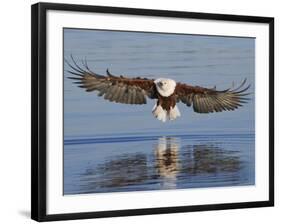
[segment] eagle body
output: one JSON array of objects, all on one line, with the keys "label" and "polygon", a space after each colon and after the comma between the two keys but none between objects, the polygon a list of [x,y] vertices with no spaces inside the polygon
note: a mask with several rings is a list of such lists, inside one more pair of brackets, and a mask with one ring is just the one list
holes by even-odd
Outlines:
[{"label": "eagle body", "polygon": [[157,102],[153,108],[152,112],[155,117],[159,120],[164,122],[168,119],[173,120],[180,116],[180,113],[177,106],[176,105],[176,98],[175,91],[176,83],[174,80],[165,78],[159,78],[154,81],[156,92],[157,90],[156,96],[157,94]]},{"label": "eagle body", "polygon": [[106,71],[107,75],[100,75],[92,71],[88,66],[86,61],[82,61],[83,66],[78,65],[71,55],[72,64],[65,60],[70,69],[68,72],[75,76],[67,77],[73,80],[75,84],[89,92],[96,91],[100,97],[111,102],[135,105],[142,105],[147,103],[147,99],[152,99],[156,100],[156,103],[152,110],[152,114],[159,120],[165,122],[168,120],[174,120],[181,115],[181,114],[176,104],[180,102],[193,109],[197,113],[209,113],[227,111],[232,111],[240,107],[250,99],[245,96],[250,94],[246,92],[250,87],[250,85],[244,87],[246,79],[236,88],[231,88],[223,90],[217,90],[216,87],[212,88],[208,88],[181,83],[171,79],[166,78],[150,79],[138,77],[134,78],[129,78],[122,75],[118,76],[112,75],[108,70]]}]

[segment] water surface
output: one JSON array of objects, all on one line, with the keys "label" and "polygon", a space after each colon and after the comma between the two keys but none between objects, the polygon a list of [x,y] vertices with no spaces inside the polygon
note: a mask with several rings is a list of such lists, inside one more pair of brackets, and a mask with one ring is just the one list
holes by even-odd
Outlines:
[{"label": "water surface", "polygon": [[249,185],[254,184],[254,152],[253,135],[245,135],[203,135],[163,137],[157,136],[137,137],[139,138],[129,137],[65,140],[65,145],[67,152],[65,155],[65,185],[64,194],[111,192],[177,189],[228,186]]}]

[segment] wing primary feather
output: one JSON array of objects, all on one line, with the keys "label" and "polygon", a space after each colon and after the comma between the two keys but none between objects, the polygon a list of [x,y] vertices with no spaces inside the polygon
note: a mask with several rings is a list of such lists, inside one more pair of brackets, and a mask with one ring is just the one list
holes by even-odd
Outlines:
[{"label": "wing primary feather", "polygon": [[89,91],[98,89],[100,87],[104,84],[102,83],[97,83],[93,84],[89,83],[84,83],[84,87],[88,89]]},{"label": "wing primary feather", "polygon": [[77,81],[72,83],[76,84],[84,84],[84,82],[80,81]]},{"label": "wing primary feather", "polygon": [[193,108],[195,112],[198,112],[198,107],[197,96],[195,95],[193,99]]},{"label": "wing primary feather", "polygon": [[216,96],[212,96],[211,99],[212,97],[212,103],[215,111],[217,112],[221,112],[221,109],[219,107]]},{"label": "wing primary feather", "polygon": [[68,79],[75,80],[82,80],[82,78],[74,77],[67,77]]},{"label": "wing primary feather", "polygon": [[212,113],[213,113],[214,109],[210,101],[209,95],[207,98],[206,96],[206,102],[208,107],[208,111]]},{"label": "wing primary feather", "polygon": [[74,75],[82,77],[79,79],[83,79],[84,75],[82,74],[70,71],[67,71],[70,73]]},{"label": "wing primary feather", "polygon": [[71,69],[72,69],[77,72],[79,73],[77,74],[78,73],[73,73],[69,71],[71,73],[77,75],[84,76],[82,75],[83,73],[84,72],[79,70],[73,66],[65,59],[65,61]]},{"label": "wing primary feather", "polygon": [[80,67],[74,59],[71,53],[70,58],[71,56],[72,61],[77,68],[81,70],[82,74],[83,73],[86,71]]},{"label": "wing primary feather", "polygon": [[207,104],[205,99],[207,98],[205,97],[203,97],[202,100],[202,107],[203,113],[208,113],[208,109]]},{"label": "wing primary feather", "polygon": [[206,113],[203,111],[205,111],[203,99],[205,97],[200,97],[202,98],[198,98],[199,108],[199,109],[201,113]]},{"label": "wing primary feather", "polygon": [[82,60],[83,67],[84,66],[90,74],[93,74],[93,72],[89,69],[86,57],[84,58],[86,59]]},{"label": "wing primary feather", "polygon": [[98,90],[99,91],[104,88],[107,88],[107,84],[106,84],[102,82],[97,84],[96,84],[94,88]]},{"label": "wing primary feather", "polygon": [[235,92],[235,94],[239,94],[244,92],[248,90],[249,89],[251,85],[249,84],[247,87],[237,92]]},{"label": "wing primary feather", "polygon": [[197,107],[199,113],[203,113],[202,102],[202,100],[199,95],[196,95]]},{"label": "wing primary feather", "polygon": [[232,92],[239,90],[243,85],[244,87],[245,82],[246,84],[247,78],[245,78],[239,86],[232,90]]},{"label": "wing primary feather", "polygon": [[233,108],[235,106],[233,102],[228,100],[227,98],[221,98],[223,99],[218,98],[218,105],[221,106],[222,109],[225,110],[229,110]]},{"label": "wing primary feather", "polygon": [[88,63],[85,57],[85,66],[87,70],[91,72],[90,67],[89,69]]}]

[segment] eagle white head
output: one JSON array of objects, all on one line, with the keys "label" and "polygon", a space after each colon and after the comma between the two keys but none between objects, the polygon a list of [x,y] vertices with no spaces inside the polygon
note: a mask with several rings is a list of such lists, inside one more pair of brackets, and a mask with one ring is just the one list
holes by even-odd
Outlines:
[{"label": "eagle white head", "polygon": [[154,82],[156,86],[157,90],[161,96],[166,97],[167,97],[173,94],[175,90],[176,84],[176,82],[174,80],[165,78],[159,78],[155,80],[154,81]]}]

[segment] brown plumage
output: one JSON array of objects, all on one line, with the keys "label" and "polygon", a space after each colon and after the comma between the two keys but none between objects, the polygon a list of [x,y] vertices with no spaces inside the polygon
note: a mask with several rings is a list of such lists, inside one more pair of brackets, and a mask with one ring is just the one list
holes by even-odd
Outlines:
[{"label": "brown plumage", "polygon": [[[73,64],[70,64],[67,60],[66,62],[72,70],[68,72],[76,76],[68,78],[75,80],[74,83],[80,87],[85,88],[87,92],[96,91],[98,92],[98,96],[102,96],[107,100],[118,103],[131,104],[146,104],[146,98],[157,99],[157,103],[156,106],[161,106],[160,109],[164,110],[170,120],[174,119],[180,115],[179,110],[175,116],[171,112],[176,106],[176,102],[181,102],[189,106],[193,105],[193,110],[198,113],[208,113],[235,110],[250,99],[245,97],[250,94],[245,92],[249,89],[250,85],[244,87],[246,79],[236,89],[228,89],[220,91],[215,88],[206,88],[198,86],[193,86],[182,83],[177,83],[173,80],[167,79],[149,79],[137,77],[135,78],[129,78],[122,76],[118,76],[112,75],[107,69],[107,76],[100,75],[90,70],[86,61],[82,62],[83,68],[77,64],[71,56]],[[159,111],[155,112],[156,108],[152,112],[159,119],[166,122],[166,114],[163,119],[158,117]],[[163,83],[166,85],[167,81],[167,89],[162,89]],[[165,95],[166,92],[170,94]]]},{"label": "brown plumage", "polygon": [[158,98],[157,96],[158,101],[157,102],[157,106],[162,106],[163,109],[167,111],[168,111],[172,108],[174,108],[177,102],[177,98],[175,94],[170,95],[172,96],[166,97],[161,96],[161,94],[157,93]]},{"label": "brown plumage", "polygon": [[197,86],[191,86],[181,83],[177,83],[175,91],[176,96],[177,94],[177,99],[188,106],[193,105],[194,112],[201,113],[208,113],[234,110],[242,106],[242,104],[247,102],[248,98],[244,97],[250,94],[245,92],[250,88],[250,84],[244,88],[242,88],[246,82],[246,78],[237,88],[233,89],[228,89],[220,91],[216,90],[216,88],[210,89]]},{"label": "brown plumage", "polygon": [[104,99],[108,100],[112,102],[128,104],[146,104],[146,97],[153,99],[157,96],[154,88],[154,80],[151,80],[143,78],[128,78],[121,76],[113,76],[107,69],[107,76],[98,75],[89,69],[87,63],[84,64],[85,69],[82,69],[73,59],[74,66],[66,61],[68,65],[72,68],[72,71],[67,71],[72,74],[76,77],[68,77],[77,81],[73,82],[80,87],[85,88],[87,92],[98,91],[98,96],[104,96]]}]

